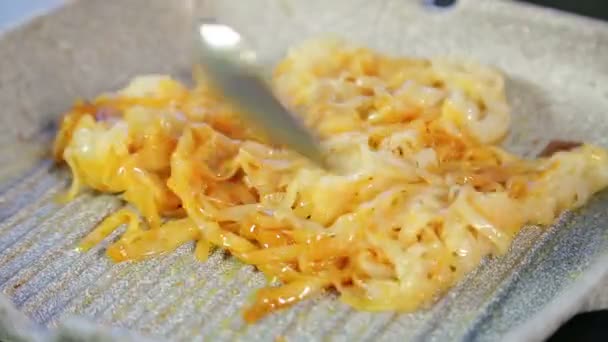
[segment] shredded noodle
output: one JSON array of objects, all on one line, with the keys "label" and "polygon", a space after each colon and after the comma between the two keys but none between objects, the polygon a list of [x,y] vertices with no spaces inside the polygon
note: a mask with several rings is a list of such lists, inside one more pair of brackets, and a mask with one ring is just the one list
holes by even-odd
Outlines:
[{"label": "shredded noodle", "polygon": [[195,241],[195,257],[204,262],[214,245],[225,249],[244,263],[251,264],[281,285],[259,289],[254,302],[243,314],[250,323],[277,309],[286,307],[328,289],[336,289],[341,300],[358,309],[372,311],[408,311],[427,305],[478,264],[484,256],[506,253],[516,233],[526,224],[550,225],[562,211],[580,206],[608,184],[608,153],[588,143],[535,160],[522,159],[497,146],[508,132],[510,118],[502,76],[493,69],[470,63],[390,57],[336,40],[313,40],[291,50],[274,71],[273,86],[279,99],[321,135],[328,162],[337,165],[337,172],[325,172],[295,153],[267,143],[264,137],[239,120],[238,113],[207,85],[201,73],[195,73],[197,84],[191,89],[164,75],[137,76],[125,89],[74,105],[64,118],[54,146],[55,159],[65,161],[73,172],[73,183],[66,197],[73,198],[85,187],[120,195],[129,205],[108,217],[81,242],[83,251],[95,245],[124,223],[128,229],[106,251],[114,262],[139,259],[171,251],[188,242]]}]

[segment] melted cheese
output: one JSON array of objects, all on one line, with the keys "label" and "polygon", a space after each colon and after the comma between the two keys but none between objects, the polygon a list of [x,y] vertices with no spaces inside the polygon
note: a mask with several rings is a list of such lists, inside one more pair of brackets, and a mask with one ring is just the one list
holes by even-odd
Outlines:
[{"label": "melted cheese", "polygon": [[562,211],[582,206],[591,195],[608,185],[608,155],[604,149],[589,145],[535,160],[524,160],[497,146],[508,131],[510,118],[502,76],[493,69],[469,63],[390,57],[338,41],[317,40],[295,47],[275,69],[273,84],[279,98],[321,135],[329,160],[339,168],[337,173],[327,173],[292,152],[265,144],[264,138],[238,120],[238,114],[197,75],[198,84],[191,90],[168,77],[156,75],[138,77],[118,93],[103,95],[89,103],[78,103],[65,116],[55,143],[55,158],[67,162],[73,173],[73,183],[67,197],[72,198],[84,187],[119,194],[129,205],[106,219],[81,242],[84,251],[102,240],[123,223],[129,225],[125,233],[106,252],[115,261],[133,260],[171,251],[188,241],[196,241],[195,257],[205,261],[212,246],[225,248],[241,261],[251,264],[283,285],[259,290],[254,303],[244,314],[251,322],[274,310],[285,307],[332,287],[338,291],[342,300],[357,309],[376,311],[408,311],[429,304],[479,263],[484,255],[505,253],[519,230],[526,224],[551,224]]}]

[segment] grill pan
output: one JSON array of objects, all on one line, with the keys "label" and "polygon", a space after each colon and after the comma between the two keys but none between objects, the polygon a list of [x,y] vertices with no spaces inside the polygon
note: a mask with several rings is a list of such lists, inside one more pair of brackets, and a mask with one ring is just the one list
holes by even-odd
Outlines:
[{"label": "grill pan", "polygon": [[69,185],[69,172],[50,163],[48,149],[60,114],[77,98],[90,98],[101,92],[120,88],[133,76],[146,73],[165,73],[187,80],[192,62],[190,25],[196,16],[212,16],[248,34],[269,65],[281,57],[287,47],[307,38],[329,33],[392,54],[424,56],[459,56],[496,66],[505,72],[514,125],[506,144],[509,149],[525,156],[535,155],[550,139],[585,140],[608,148],[608,25],[599,21],[516,2],[462,0],[449,9],[428,8],[423,1],[295,0],[206,1],[186,0],[76,0],[0,36],[0,291],[0,341],[109,340],[141,341],[148,340],[250,340],[271,341],[283,336],[287,341],[446,340],[482,341],[509,340],[543,340],[574,313],[608,306],[608,192],[598,194],[585,208],[566,214],[552,228],[526,227],[505,256],[488,259],[431,308],[408,314],[355,312],[330,295],[310,300],[274,314],[253,325],[245,325],[239,312],[255,289],[265,284],[262,275],[217,251],[205,264],[193,260],[192,245],[185,245],[175,252],[136,263],[112,264],[103,253],[108,240],[83,255],[73,250],[80,239],[107,215],[121,206],[117,197],[88,193],[63,206],[53,200]]}]

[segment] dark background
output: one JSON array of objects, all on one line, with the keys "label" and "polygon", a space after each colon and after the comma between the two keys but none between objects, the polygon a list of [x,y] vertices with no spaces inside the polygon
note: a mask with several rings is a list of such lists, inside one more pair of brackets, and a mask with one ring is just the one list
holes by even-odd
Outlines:
[{"label": "dark background", "polygon": [[[597,312],[581,314],[574,317],[559,328],[548,340],[548,342],[575,341],[608,341],[608,310],[595,311]],[[557,8],[557,9],[608,21],[608,0],[520,0],[522,1],[535,4],[541,6]]]},{"label": "dark background", "polygon": [[542,6],[551,7],[570,12],[592,17],[604,20],[608,20],[608,0],[519,0],[523,2],[533,3]]}]

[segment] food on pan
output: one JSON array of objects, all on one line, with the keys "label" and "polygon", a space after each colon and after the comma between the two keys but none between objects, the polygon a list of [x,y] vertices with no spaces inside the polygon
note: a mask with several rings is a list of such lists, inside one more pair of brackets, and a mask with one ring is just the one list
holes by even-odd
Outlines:
[{"label": "food on pan", "polygon": [[101,222],[80,244],[84,250],[99,243],[122,224],[127,226],[121,237],[107,248],[107,255],[116,262],[139,259],[169,251],[194,240],[194,255],[203,262],[214,247],[222,247],[244,263],[253,265],[275,283],[258,291],[253,304],[243,314],[250,323],[277,309],[282,308],[329,289],[337,291],[341,300],[357,309],[372,311],[409,311],[427,305],[479,264],[483,256],[505,254],[518,231],[526,224],[550,225],[564,211],[582,206],[593,194],[608,185],[608,153],[590,144],[572,144],[555,148],[539,159],[522,159],[497,146],[509,130],[510,116],[505,97],[503,77],[493,69],[471,63],[386,56],[336,40],[312,40],[292,49],[275,69],[272,82],[278,98],[321,136],[328,163],[335,165],[333,172],[324,171],[296,153],[269,144],[256,130],[241,122],[238,115],[205,81],[202,73],[195,73],[196,85],[191,89],[168,77],[156,75],[137,77],[125,88],[76,105],[65,115],[54,146],[55,159],[67,162],[74,176],[67,198],[74,198],[84,187],[121,195],[128,205]]}]

